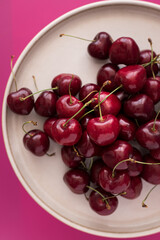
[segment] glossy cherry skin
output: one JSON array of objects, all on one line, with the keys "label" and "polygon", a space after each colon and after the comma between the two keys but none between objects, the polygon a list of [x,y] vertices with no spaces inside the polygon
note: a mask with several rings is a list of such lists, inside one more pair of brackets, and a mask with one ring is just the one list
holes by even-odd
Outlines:
[{"label": "glossy cherry skin", "polygon": [[147,75],[146,76],[146,71],[144,67],[140,65],[131,65],[122,68],[117,72],[115,78],[115,82],[119,83],[119,85],[122,84],[123,88],[126,92],[130,94],[134,94],[140,91],[143,87],[146,81]]},{"label": "glossy cherry skin", "polygon": [[[96,92],[99,92],[100,88],[99,86],[93,83],[90,83],[83,85],[80,90],[79,93],[79,99],[84,101],[82,102],[85,103],[89,101],[94,96]],[[94,93],[91,93],[92,92]],[[83,100],[84,99],[86,100]]]},{"label": "glossy cherry skin", "polygon": [[[152,184],[160,184],[160,165],[156,164],[158,165],[144,165],[143,170],[141,175],[143,179],[144,179],[148,182]],[[147,163],[159,163],[159,161],[153,158],[149,155],[147,155],[144,157],[144,161]]]},{"label": "glossy cherry skin", "polygon": [[[81,87],[82,83],[81,79],[77,75],[68,73],[62,73],[53,78],[51,85],[52,89],[53,88],[57,87],[59,89],[53,91],[60,96],[64,95],[68,95],[69,93],[69,85],[70,87],[71,95],[74,96],[78,93]],[[71,81],[71,85],[70,83]]]},{"label": "glossy cherry skin", "polygon": [[105,165],[101,158],[99,158],[95,160],[92,165],[90,173],[91,179],[92,182],[96,184],[99,184],[99,173],[103,166],[104,167]]},{"label": "glossy cherry skin", "polygon": [[[143,166],[143,164],[135,163],[134,163],[130,161],[129,163],[128,161],[128,169],[127,169],[129,176],[134,177],[140,175],[143,169],[144,164]],[[129,156],[133,159],[137,161],[143,162],[143,158],[141,152],[137,149],[134,147],[133,146],[133,151],[132,156]]]},{"label": "glossy cherry skin", "polygon": [[82,194],[88,191],[88,187],[90,180],[89,174],[85,171],[84,170],[75,168],[76,169],[71,169],[65,173],[63,179],[66,184],[72,192],[78,194]]},{"label": "glossy cherry skin", "polygon": [[25,100],[21,100],[19,99],[24,98],[28,96],[33,93],[27,88],[22,88],[15,92],[11,92],[8,96],[7,99],[7,103],[11,111],[12,111],[17,114],[24,115],[28,115],[32,110],[34,106],[34,97],[32,96],[28,98]]},{"label": "glossy cherry skin", "polygon": [[83,117],[80,121],[80,122],[82,129],[82,130],[86,130],[87,129],[87,125],[90,119],[91,119],[95,116],[92,114],[87,114],[87,115]]},{"label": "glossy cherry skin", "polygon": [[116,73],[119,69],[119,67],[118,66],[111,63],[108,63],[104,65],[99,69],[97,76],[97,84],[101,87],[104,83],[105,82],[108,80],[110,80],[110,84],[108,84],[105,86],[104,86],[103,90],[108,91],[106,92],[110,92],[114,90],[117,86],[115,80],[114,81]]},{"label": "glossy cherry skin", "polygon": [[117,139],[119,132],[119,123],[117,119],[114,115],[109,114],[104,116],[103,115],[103,119],[99,118],[100,117],[90,119],[87,125],[87,130],[88,134],[93,141],[98,145],[100,146],[104,146],[108,145],[112,143]]},{"label": "glossy cherry skin", "polygon": [[[111,94],[104,102],[100,104],[102,113],[102,115],[112,114],[116,116],[119,112],[121,108],[121,103],[119,99],[113,94]],[[93,98],[95,99],[90,105],[91,108],[93,108],[98,104],[99,100],[99,93],[95,94]],[[100,94],[100,101],[101,101],[106,98],[109,94],[109,92],[103,92],[103,90]],[[97,108],[99,107],[95,108],[95,113],[98,117],[99,115],[99,108]]]},{"label": "glossy cherry skin", "polygon": [[[145,63],[149,63],[151,60],[151,50],[145,49],[147,50],[144,50],[140,51],[140,53],[139,64],[141,65]],[[147,77],[151,77],[153,76],[152,74],[151,65],[145,67],[147,75]],[[158,68],[158,64],[154,63],[153,66],[153,71],[155,75],[157,74],[159,70]],[[157,53],[153,52],[153,58],[157,55],[155,54]]]},{"label": "glossy cherry skin", "polygon": [[98,149],[96,148],[98,148],[96,144],[91,140],[87,132],[88,131],[83,131],[81,138],[77,144],[76,147],[79,153],[86,158],[89,158],[97,155]]},{"label": "glossy cherry skin", "polygon": [[118,64],[133,65],[138,63],[140,54],[139,48],[137,44],[132,38],[126,37],[121,37],[112,43],[111,49],[110,47],[109,57],[112,63],[114,64]]},{"label": "glossy cherry skin", "polygon": [[74,168],[79,166],[85,159],[84,157],[80,156],[81,155],[77,153],[79,152],[76,152],[72,146],[63,146],[61,149],[61,155],[62,159],[66,166],[68,166],[70,168]]},{"label": "glossy cherry skin", "polygon": [[160,90],[159,92],[160,86],[160,76],[156,76],[155,78],[151,77],[153,78],[148,78],[142,90],[140,91],[150,97],[153,100],[154,104],[155,104],[160,101]]},{"label": "glossy cherry skin", "polygon": [[54,124],[52,128],[52,135],[54,139],[58,144],[67,146],[71,146],[77,143],[80,139],[82,134],[82,130],[80,125],[78,121],[75,119],[70,120],[67,124],[68,125],[64,126],[68,119],[64,118],[60,119],[58,119]]},{"label": "glossy cherry skin", "polygon": [[[108,167],[112,169],[119,163],[123,160],[130,158],[133,152],[133,148],[132,147],[128,142],[120,140],[117,140],[111,145],[107,147],[105,147],[102,156],[102,158],[104,162]],[[128,162],[124,162],[120,164],[115,168],[118,170],[124,170],[128,168]]]},{"label": "glossy cherry skin", "polygon": [[55,115],[56,111],[56,105],[57,97],[55,93],[51,91],[46,91],[42,92],[36,100],[35,103],[34,108],[37,114],[39,114],[41,116],[47,117],[51,117]]},{"label": "glossy cherry skin", "polygon": [[129,94],[124,91],[124,90],[120,90],[114,93],[114,95],[116,95],[120,101],[122,101],[128,99],[129,95]]},{"label": "glossy cherry skin", "polygon": [[150,151],[151,156],[155,159],[160,161],[160,147],[159,149],[153,150]]},{"label": "glossy cherry skin", "polygon": [[123,108],[124,112],[125,115],[134,119],[136,119],[141,122],[146,122],[150,120],[151,120],[154,115],[154,104],[151,98],[144,94],[138,94],[125,101],[124,102]]},{"label": "glossy cherry skin", "polygon": [[112,44],[112,39],[110,35],[108,33],[104,32],[99,32],[95,37],[93,41],[88,45],[88,53],[94,58],[104,60],[102,59],[107,59],[109,55],[109,50]]},{"label": "glossy cherry skin", "polygon": [[126,117],[122,114],[119,114],[117,117],[117,118],[119,121],[120,130],[119,134],[118,138],[119,136],[119,139],[127,141],[133,140],[135,136],[136,130],[137,128],[135,123]]},{"label": "glossy cherry skin", "polygon": [[153,130],[154,120],[152,120],[148,122],[147,123],[142,125],[137,129],[136,134],[136,139],[141,146],[150,150],[155,150],[160,148],[160,120],[156,120],[155,125],[155,130]]},{"label": "glossy cherry skin", "polygon": [[[83,106],[83,103],[81,102],[76,98],[72,96],[72,98],[71,96],[72,101],[71,103],[70,96],[68,95],[63,95],[65,96],[61,96],[57,101],[56,104],[56,108],[57,114],[59,118],[69,118],[76,114]],[[78,119],[85,113],[85,109],[83,109],[73,118]]]},{"label": "glossy cherry skin", "polygon": [[130,199],[134,199],[140,196],[142,189],[142,181],[140,177],[138,176],[134,177],[130,177],[130,184],[126,191],[126,194],[122,195],[124,198]]},{"label": "glossy cherry skin", "polygon": [[52,131],[52,127],[55,122],[57,119],[58,118],[53,117],[51,118],[46,119],[46,120],[43,125],[43,129],[46,134],[53,140],[55,140],[53,138]]},{"label": "glossy cherry skin", "polygon": [[35,155],[38,156],[42,156],[46,154],[49,148],[50,143],[47,134],[40,130],[36,129],[35,129],[26,133],[23,138],[23,142],[26,149],[30,151]]},{"label": "glossy cherry skin", "polygon": [[100,185],[104,190],[113,194],[119,194],[126,191],[130,184],[130,178],[127,172],[120,170],[122,171],[116,171],[116,173],[114,177],[112,177],[112,170],[106,166],[102,168],[99,173],[99,183]]},{"label": "glossy cherry skin", "polygon": [[[104,216],[112,214],[117,209],[117,206],[118,206],[118,200],[117,197],[112,195],[111,193],[108,193],[99,187],[94,190],[97,190],[98,192],[95,191],[93,191],[90,193],[90,196],[89,196],[89,203],[91,208],[92,208],[92,210],[96,212],[98,214]],[[104,198],[108,198],[107,200],[107,203],[104,200],[101,195],[98,192],[100,192],[104,196]]]}]

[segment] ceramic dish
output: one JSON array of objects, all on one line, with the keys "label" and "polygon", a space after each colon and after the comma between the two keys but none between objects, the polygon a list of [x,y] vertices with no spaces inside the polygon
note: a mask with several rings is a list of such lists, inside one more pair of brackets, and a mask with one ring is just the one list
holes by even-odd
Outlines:
[{"label": "ceramic dish", "polygon": [[[160,53],[160,47],[159,43],[160,39],[159,27],[160,19],[160,6],[150,3],[134,1],[115,1],[107,1],[99,2],[87,5],[72,11],[55,20],[43,29],[28,45],[21,54],[14,67],[18,88],[28,86],[33,92],[36,90],[31,75],[35,75],[39,89],[44,89],[49,87],[54,76],[64,72],[78,74],[84,83],[91,82],[96,82],[96,76],[98,69],[105,63],[101,61],[96,61],[89,56],[86,50],[88,44],[86,41],[82,41],[70,38],[60,38],[59,34],[64,33],[91,39],[100,31],[105,31],[109,33],[115,41],[120,36],[133,37],[136,41],[141,49],[149,48],[148,37],[152,37],[154,50]],[[103,217],[98,215],[91,210],[84,196],[73,194],[66,186],[63,181],[63,175],[67,169],[61,159],[60,152],[60,147],[51,142],[52,151],[56,151],[56,156],[50,158],[47,156],[39,158],[34,156],[23,147],[22,139],[24,134],[21,127],[24,122],[31,119],[38,121],[38,128],[42,129],[44,118],[37,116],[34,111],[28,116],[20,116],[13,113],[8,109],[6,102],[7,95],[11,92],[15,90],[12,74],[8,81],[4,97],[2,122],[4,140],[9,159],[16,174],[23,186],[32,197],[39,205],[56,218],[72,227],[85,232],[101,236],[125,238],[146,235],[160,231],[160,206],[159,208],[160,197],[158,188],[152,193],[152,197],[148,199],[148,203],[149,207],[146,209],[141,207],[141,202],[152,185],[143,182],[143,190],[141,196],[135,200],[119,199],[119,207],[115,213],[107,217]]]}]

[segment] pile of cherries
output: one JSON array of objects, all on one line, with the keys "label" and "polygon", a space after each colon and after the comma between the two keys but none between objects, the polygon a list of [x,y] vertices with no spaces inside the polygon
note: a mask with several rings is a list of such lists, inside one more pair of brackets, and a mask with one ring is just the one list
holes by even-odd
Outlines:
[{"label": "pile of cherries", "polygon": [[152,43],[149,38],[151,49],[140,50],[135,40],[129,37],[121,37],[114,41],[108,33],[100,31],[88,46],[88,53],[94,58],[100,59],[103,63],[97,74],[97,84],[91,83],[83,85],[80,77],[74,74],[63,73],[53,78],[50,89],[38,91],[39,95],[34,101],[34,94],[27,88],[22,88],[13,92],[8,95],[7,102],[10,109],[17,114],[28,115],[33,109],[39,115],[44,117],[43,131],[38,129],[34,129],[25,133],[23,140],[25,147],[38,157],[48,153],[50,142],[51,139],[62,146],[61,151],[62,160],[69,169],[64,175],[64,181],[71,191],[77,194],[84,194],[91,208],[100,215],[108,215],[114,212],[118,205],[118,195],[128,199],[135,199],[140,195],[142,188],[142,178],[148,182],[155,185],[160,184],[160,121],[154,107],[160,100],[160,76],[158,76],[159,68],[159,56],[152,50]]}]

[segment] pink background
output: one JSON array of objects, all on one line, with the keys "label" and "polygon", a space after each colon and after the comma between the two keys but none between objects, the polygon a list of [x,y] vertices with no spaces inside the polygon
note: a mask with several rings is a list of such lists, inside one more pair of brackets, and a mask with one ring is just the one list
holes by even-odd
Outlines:
[{"label": "pink background", "polygon": [[[104,238],[87,234],[71,228],[51,216],[40,207],[27,193],[13,172],[6,153],[3,141],[1,127],[0,129],[0,147],[1,151],[0,158],[0,240],[33,240],[70,239],[75,239],[79,240],[83,239],[92,240],[99,240]],[[3,95],[10,72],[10,56],[15,54],[15,60],[17,59],[21,52],[31,39],[44,27],[49,23],[61,15],[71,10],[83,5],[94,2],[94,0],[65,0],[61,1],[57,0],[29,0],[25,1],[21,0],[0,0],[0,54],[1,52],[0,61],[0,67],[1,87],[0,102],[2,106]],[[152,236],[152,240],[156,240],[160,239],[160,233]],[[136,238],[137,240],[150,239],[150,236],[146,237]],[[160,4],[160,0],[153,0],[152,2]]]}]

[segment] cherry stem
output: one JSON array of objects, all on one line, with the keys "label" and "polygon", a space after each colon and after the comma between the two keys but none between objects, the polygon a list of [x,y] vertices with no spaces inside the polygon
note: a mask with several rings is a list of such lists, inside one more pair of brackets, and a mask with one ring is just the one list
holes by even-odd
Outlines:
[{"label": "cherry stem", "polygon": [[35,76],[34,75],[32,76],[36,90],[39,91],[37,85]]},{"label": "cherry stem", "polygon": [[145,202],[150,194],[158,185],[156,185],[152,187],[142,202],[142,207],[148,207],[145,203]]},{"label": "cherry stem", "polygon": [[51,153],[50,155],[50,153],[46,153],[46,155],[50,157],[55,155],[55,152]]},{"label": "cherry stem", "polygon": [[93,158],[91,158],[90,163],[88,169],[90,171],[92,167],[93,163]]},{"label": "cherry stem", "polygon": [[22,127],[23,131],[27,134],[27,132],[24,128],[26,124],[32,123],[33,125],[37,126],[37,122],[35,122],[31,120],[32,121],[27,121],[23,123]]},{"label": "cherry stem", "polygon": [[151,129],[152,131],[156,131],[155,125],[159,114],[160,114],[160,109],[156,115],[153,126]]},{"label": "cherry stem", "polygon": [[58,89],[58,87],[54,87],[56,88],[52,88],[41,90],[40,90],[25,97],[21,97],[19,98],[21,102],[22,101],[23,101],[30,97],[34,95],[45,91],[54,90]]},{"label": "cherry stem", "polygon": [[17,85],[17,84],[14,72],[13,71],[13,62],[14,56],[11,56],[11,63],[10,61],[11,66],[11,70],[13,77],[15,85],[16,91],[18,90]]},{"label": "cherry stem", "polygon": [[96,192],[102,197],[103,201],[105,201],[107,209],[110,210],[111,207],[110,206],[107,200],[109,198],[107,198],[101,193],[96,189],[90,186],[85,186],[90,189],[91,189],[91,190]]},{"label": "cherry stem", "polygon": [[97,93],[99,91],[96,90],[94,90],[90,92],[86,97],[79,101],[79,102],[83,102],[84,101],[93,93]]},{"label": "cherry stem", "polygon": [[158,59],[160,56],[160,54],[159,54],[153,58],[150,62],[142,64],[141,66],[146,67],[152,64],[153,63],[159,63],[155,61],[160,60]]},{"label": "cherry stem", "polygon": [[[153,48],[152,41],[149,37],[148,40],[150,44],[151,50],[151,61],[153,60]],[[155,74],[153,70],[153,64],[155,63],[151,62],[151,67],[152,74],[154,79],[155,79]]]},{"label": "cherry stem", "polygon": [[117,163],[114,167],[112,171],[112,176],[114,179],[115,175],[115,171],[117,167],[118,166],[122,163],[125,162],[129,162],[141,164],[148,165],[159,165],[160,163],[160,162],[154,163],[156,162],[152,163],[154,162],[146,162],[138,161],[134,159],[130,158],[123,160]]},{"label": "cherry stem", "polygon": [[73,144],[73,149],[75,153],[76,153],[78,157],[82,157],[83,159],[83,156],[79,154],[79,153],[75,146]]},{"label": "cherry stem", "polygon": [[67,34],[60,34],[59,37],[61,37],[65,36],[75,38],[81,40],[92,42],[96,41],[95,40],[91,40],[79,37]]},{"label": "cherry stem", "polygon": [[110,196],[104,199],[109,199],[119,196],[125,195],[127,192],[121,192],[123,193],[119,193],[112,196]]},{"label": "cherry stem", "polygon": [[70,100],[70,104],[73,104],[71,92],[71,83],[74,77],[74,75],[72,75],[72,79],[70,80],[69,87],[69,92]]}]

